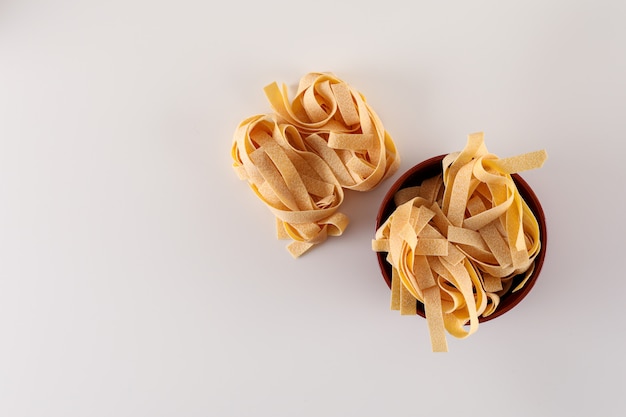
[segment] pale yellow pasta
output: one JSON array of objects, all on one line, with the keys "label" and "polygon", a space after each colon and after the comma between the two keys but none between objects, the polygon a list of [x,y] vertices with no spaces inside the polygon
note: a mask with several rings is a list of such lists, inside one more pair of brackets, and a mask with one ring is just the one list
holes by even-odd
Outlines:
[{"label": "pale yellow pasta", "polygon": [[303,77],[293,103],[288,99],[286,86],[281,92],[275,82],[264,89],[275,114],[254,116],[242,121],[236,130],[232,150],[233,166],[240,178],[248,181],[252,189],[277,218],[277,237],[294,240],[287,248],[293,257],[298,257],[330,236],[340,236],[348,225],[348,218],[337,210],[344,198],[344,188],[367,192],[397,170],[399,160],[394,143],[377,116],[366,103],[362,95],[331,74],[311,73]]},{"label": "pale yellow pasta", "polygon": [[363,95],[331,73],[310,73],[302,78],[294,98],[290,100],[286,85],[279,87],[277,83],[272,83],[264,89],[270,103],[280,122],[292,125],[304,133],[315,134],[326,142],[327,152],[332,149],[338,157],[333,159],[332,168],[338,170],[338,178],[343,188],[361,191],[370,190],[387,177],[395,172],[399,164],[399,160],[394,143],[377,115],[367,103]]},{"label": "pale yellow pasta", "polygon": [[[520,195],[510,173],[541,167],[547,157],[545,151],[534,152],[516,157],[501,159],[487,152],[482,132],[469,135],[466,147],[460,152],[447,155],[442,162],[442,175],[426,180],[420,185],[401,190],[395,195],[396,209],[377,230],[372,246],[375,251],[387,253],[387,261],[392,265],[392,308],[404,303],[396,298],[407,292],[423,304],[430,334],[432,351],[447,351],[444,329],[456,338],[466,338],[477,330],[480,316],[486,317],[496,310],[501,296],[511,290],[512,277],[525,273],[523,280],[513,291],[522,287],[532,272],[535,259],[540,250],[539,226],[536,218]],[[405,306],[405,315],[413,311]]]}]

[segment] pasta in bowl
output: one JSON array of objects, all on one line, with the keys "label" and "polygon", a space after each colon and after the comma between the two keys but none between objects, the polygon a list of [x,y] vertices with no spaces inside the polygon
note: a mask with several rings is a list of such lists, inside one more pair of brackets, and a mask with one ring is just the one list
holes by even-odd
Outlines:
[{"label": "pasta in bowl", "polygon": [[532,289],[541,270],[546,253],[547,233],[544,213],[539,200],[531,188],[517,172],[540,167],[547,157],[545,150],[508,158],[499,158],[486,150],[482,133],[469,135],[467,146],[463,151],[431,158],[411,168],[394,183],[383,200],[376,221],[376,235],[372,242],[383,277],[391,290],[391,308],[405,315],[417,314],[427,319],[433,351],[447,351],[446,332],[457,338],[465,338],[477,330],[478,324],[498,317],[515,307]]}]

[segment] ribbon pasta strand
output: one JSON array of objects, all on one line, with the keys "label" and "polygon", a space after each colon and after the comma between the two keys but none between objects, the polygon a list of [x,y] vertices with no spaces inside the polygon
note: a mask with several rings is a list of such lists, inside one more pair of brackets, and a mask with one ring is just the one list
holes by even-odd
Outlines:
[{"label": "ribbon pasta strand", "polygon": [[348,174],[340,177],[342,187],[359,191],[367,191],[373,188],[396,171],[400,161],[393,141],[377,115],[367,103],[363,96],[346,83],[331,74],[325,73],[311,73],[302,78],[294,99],[290,101],[286,85],[280,88],[276,82],[265,87],[265,92],[272,108],[280,121],[295,126],[300,132],[318,135],[337,156],[333,162],[333,169],[347,170]]}]

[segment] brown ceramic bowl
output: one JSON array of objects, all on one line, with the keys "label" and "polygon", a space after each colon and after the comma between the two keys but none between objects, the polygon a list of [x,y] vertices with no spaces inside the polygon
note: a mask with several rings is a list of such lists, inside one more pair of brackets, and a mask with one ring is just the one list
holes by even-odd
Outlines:
[{"label": "brown ceramic bowl", "polygon": [[[514,293],[508,293],[501,297],[500,303],[495,311],[490,316],[478,318],[481,323],[498,317],[515,307],[520,301],[526,297],[533,287],[541,271],[546,252],[547,234],[544,212],[537,197],[529,185],[517,174],[513,174],[512,177],[521,195],[537,218],[540,232],[541,249],[535,260],[535,268],[532,275],[523,287]],[[385,196],[378,212],[376,223],[376,231],[392,213],[396,207],[394,203],[394,195],[398,190],[408,187],[420,185],[424,180],[442,173],[442,161],[445,155],[440,155],[424,161],[413,167],[401,176],[392,186]],[[387,284],[391,288],[392,267],[386,260],[386,252],[376,252],[378,261],[383,277]],[[423,304],[417,301],[417,312],[420,316],[425,317]],[[514,279],[512,289],[524,278],[520,275]]]}]

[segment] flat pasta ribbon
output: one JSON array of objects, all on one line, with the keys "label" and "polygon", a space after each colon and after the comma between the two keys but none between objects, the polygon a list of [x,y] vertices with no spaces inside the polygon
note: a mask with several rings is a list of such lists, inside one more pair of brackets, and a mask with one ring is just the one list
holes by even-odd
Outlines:
[{"label": "flat pasta ribbon", "polygon": [[[395,194],[396,209],[377,230],[372,244],[373,250],[388,253],[387,260],[392,266],[391,308],[403,314],[416,314],[416,300],[423,302],[433,351],[447,351],[445,331],[458,338],[464,338],[477,331],[480,316],[487,317],[495,311],[502,296],[510,291],[516,291],[524,285],[534,268],[534,261],[540,250],[540,232],[537,219],[521,196],[510,174],[528,169],[540,168],[548,157],[544,150],[509,158],[501,159],[487,152],[482,132],[469,135],[467,144],[463,151],[447,155],[442,161],[442,174],[426,180],[419,186],[402,189]],[[524,273],[524,280],[515,288],[511,289],[513,277]]]},{"label": "flat pasta ribbon", "polygon": [[323,152],[341,184],[345,188],[360,191],[368,191],[397,170],[400,161],[393,141],[377,115],[366,102],[364,96],[343,81],[329,73],[309,73],[301,79],[294,100],[289,99],[287,87],[284,83],[281,89],[275,82],[265,87],[265,92],[272,108],[280,121],[294,126],[303,133],[314,134],[321,139],[319,146],[326,149],[316,149],[317,152]]},{"label": "flat pasta ribbon", "polygon": [[275,82],[264,89],[276,114],[252,116],[241,122],[235,132],[232,150],[233,166],[240,178],[246,180],[257,195],[277,218],[277,237],[294,240],[287,248],[293,257],[298,257],[330,236],[341,235],[349,223],[348,217],[337,211],[344,198],[344,188],[366,192],[397,171],[399,160],[393,141],[376,115],[366,103],[364,98],[345,83],[331,74],[311,73],[302,78],[299,90],[293,104],[288,101],[286,86],[281,93]]}]

